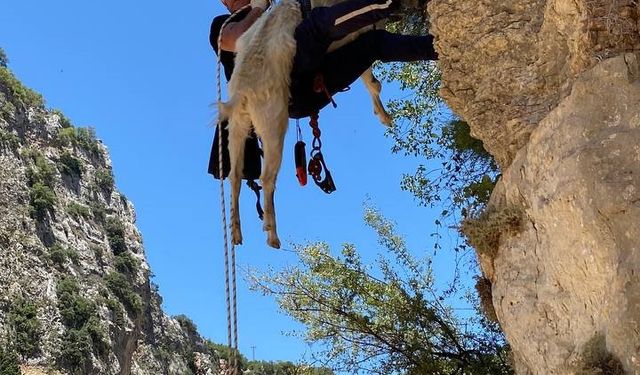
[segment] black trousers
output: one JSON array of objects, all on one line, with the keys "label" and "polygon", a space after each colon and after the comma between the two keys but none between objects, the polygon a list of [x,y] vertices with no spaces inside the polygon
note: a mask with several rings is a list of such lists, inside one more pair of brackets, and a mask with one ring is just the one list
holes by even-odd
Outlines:
[{"label": "black trousers", "polygon": [[354,82],[374,62],[378,60],[385,62],[397,61],[402,62],[437,59],[437,54],[434,49],[432,36],[414,36],[395,34],[382,30],[372,30],[361,35],[354,41],[327,54],[329,45],[351,33],[387,17],[396,9],[398,0],[349,0],[330,7],[314,8],[296,29],[294,34],[297,44],[297,48],[291,75],[291,92],[292,96],[289,108],[290,118],[300,118],[309,116],[328,104],[330,100],[324,92],[314,92],[314,80],[318,73],[322,74],[326,88],[332,94],[341,91]]}]

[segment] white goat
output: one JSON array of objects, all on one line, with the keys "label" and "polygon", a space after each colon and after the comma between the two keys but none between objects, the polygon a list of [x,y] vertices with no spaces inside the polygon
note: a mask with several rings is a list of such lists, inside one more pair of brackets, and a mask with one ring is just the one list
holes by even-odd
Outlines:
[{"label": "white goat", "polygon": [[[249,136],[252,125],[257,135],[261,140],[264,154],[264,164],[260,179],[263,187],[265,208],[263,229],[268,233],[268,245],[275,248],[280,248],[280,241],[277,235],[274,205],[274,193],[277,174],[280,168],[285,135],[288,127],[288,111],[290,74],[296,47],[294,32],[302,17],[299,5],[296,0],[283,0],[258,19],[236,42],[235,68],[228,85],[229,101],[220,104],[219,110],[221,118],[229,120],[229,147],[231,167],[229,176],[232,188],[231,207],[232,244],[242,244],[239,208],[239,194],[243,168],[245,139]],[[372,95],[375,111],[383,123],[390,124],[390,118],[384,109],[379,97],[381,86],[369,70],[362,75],[367,88]],[[339,0],[318,0],[312,5],[328,5],[339,2]],[[330,51],[347,42],[341,41],[331,46]],[[356,37],[347,37],[352,40]]]}]

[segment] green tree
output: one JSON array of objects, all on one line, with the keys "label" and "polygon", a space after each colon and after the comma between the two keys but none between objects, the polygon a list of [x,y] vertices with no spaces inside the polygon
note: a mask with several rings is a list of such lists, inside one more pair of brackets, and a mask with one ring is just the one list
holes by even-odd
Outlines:
[{"label": "green tree", "polygon": [[[421,162],[415,171],[404,174],[400,186],[414,195],[420,205],[442,208],[441,215],[435,221],[437,228],[456,224],[471,211],[475,211],[484,207],[492,191],[499,173],[498,168],[491,155],[485,151],[482,142],[472,137],[467,123],[457,118],[446,106],[439,94],[441,83],[441,74],[435,63],[424,61],[420,62],[383,64],[376,65],[376,73],[385,81],[398,84],[403,92],[402,98],[392,100],[386,104],[395,124],[387,130],[387,135],[394,140],[393,152],[416,158]],[[405,34],[424,35],[428,33],[429,22],[426,10],[426,1],[418,1],[417,9],[410,9],[395,22],[388,24],[387,29]],[[441,245],[437,241],[436,249]]]},{"label": "green tree", "polygon": [[316,357],[326,359],[323,363],[338,371],[389,374],[513,374],[507,360],[508,349],[500,332],[488,326],[488,322],[479,316],[463,318],[456,316],[451,308],[443,303],[447,296],[435,287],[429,259],[419,260],[412,256],[402,237],[396,234],[394,225],[373,209],[367,208],[364,221],[378,234],[379,242],[393,256],[379,256],[375,267],[364,264],[353,245],[344,245],[340,256],[332,255],[327,244],[319,243],[295,247],[302,264],[289,267],[279,272],[251,273],[253,289],[275,297],[282,310],[306,326],[304,336],[307,341],[321,344]]},{"label": "green tree", "polygon": [[40,322],[37,318],[37,305],[33,302],[26,300],[25,298],[19,297],[12,302],[8,317],[8,322],[12,331],[15,336],[14,341],[17,352],[24,358],[28,358],[37,355],[40,351],[40,341],[42,334],[42,328]]},{"label": "green tree", "polygon": [[14,349],[10,347],[3,348],[0,344],[0,374],[5,375],[21,375],[19,364],[19,360],[17,355]]}]

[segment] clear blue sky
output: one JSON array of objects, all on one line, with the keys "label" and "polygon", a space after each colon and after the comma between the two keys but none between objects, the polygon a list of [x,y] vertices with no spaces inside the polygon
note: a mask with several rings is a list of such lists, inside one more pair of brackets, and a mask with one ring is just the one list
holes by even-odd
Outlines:
[{"label": "clear blue sky", "polygon": [[[165,310],[172,315],[184,313],[193,319],[204,336],[226,344],[222,235],[218,181],[205,174],[213,130],[214,113],[210,106],[216,100],[214,55],[207,42],[210,19],[224,10],[216,0],[177,2],[140,0],[84,1],[19,0],[3,2],[0,14],[0,45],[8,55],[11,69],[26,85],[43,94],[49,107],[61,109],[76,126],[93,126],[110,151],[118,188],[134,203],[148,258],[164,299]],[[384,128],[374,117],[366,90],[358,82],[351,91],[337,96],[338,109],[326,108],[321,112],[324,154],[339,190],[327,196],[311,183],[302,189],[296,183],[292,152],[295,141],[295,123],[290,123],[276,195],[279,234],[286,250],[292,244],[326,239],[336,251],[343,242],[355,243],[362,252],[373,256],[379,250],[374,234],[362,224],[363,202],[369,197],[398,227],[418,255],[430,250],[433,218],[428,210],[418,207],[409,193],[399,190],[401,174],[414,171],[418,161],[390,153],[391,141],[384,136]],[[246,284],[239,279],[239,302],[240,350],[250,357],[254,345],[257,360],[297,360],[307,349],[305,343],[281,334],[299,327],[287,317],[281,314],[272,300],[248,291]],[[278,266],[296,261],[291,253],[268,248],[254,209],[254,197],[245,189],[241,204],[245,244],[237,249],[239,268]],[[445,259],[436,271],[447,280],[452,276]],[[308,124],[301,123],[308,145],[310,140]],[[386,100],[398,92],[388,88],[383,94]]]}]

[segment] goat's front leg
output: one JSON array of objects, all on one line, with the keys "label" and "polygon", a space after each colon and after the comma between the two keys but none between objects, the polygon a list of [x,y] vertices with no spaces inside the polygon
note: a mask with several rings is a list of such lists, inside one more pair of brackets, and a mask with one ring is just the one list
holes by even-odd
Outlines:
[{"label": "goat's front leg", "polygon": [[371,97],[374,109],[374,113],[384,125],[389,126],[392,124],[392,119],[384,107],[382,103],[380,98],[380,94],[382,87],[380,82],[373,74],[371,68],[368,68],[360,77],[364,84]]},{"label": "goat's front leg", "polygon": [[231,187],[231,206],[230,210],[231,220],[232,244],[237,245],[242,244],[242,235],[239,210],[239,197],[244,165],[244,152],[247,133],[246,129],[239,123],[229,125],[229,142],[230,164],[230,172],[229,176]]},{"label": "goat's front leg", "polygon": [[263,188],[265,201],[264,220],[263,230],[267,232],[268,236],[267,242],[269,246],[278,249],[281,244],[277,234],[274,201],[275,186],[278,172],[281,166],[284,138],[288,124],[287,116],[272,124],[265,134],[261,136],[264,155],[264,165],[261,176],[261,180]]}]

